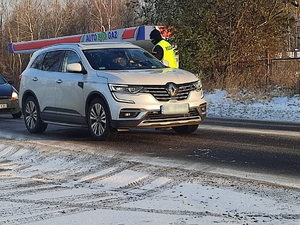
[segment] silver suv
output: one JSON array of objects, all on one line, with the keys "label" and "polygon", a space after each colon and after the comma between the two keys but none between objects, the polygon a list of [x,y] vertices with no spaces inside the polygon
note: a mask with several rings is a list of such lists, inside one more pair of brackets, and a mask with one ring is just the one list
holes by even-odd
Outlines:
[{"label": "silver suv", "polygon": [[202,85],[199,79],[192,73],[179,69],[172,69],[165,66],[144,49],[130,43],[87,43],[61,44],[48,47],[39,50],[34,53],[27,67],[22,73],[20,87],[20,104],[28,131],[32,133],[40,133],[45,131],[48,124],[66,125],[70,126],[87,127],[95,140],[102,140],[114,136],[118,131],[133,128],[163,128],[170,127],[176,132],[181,134],[194,132],[206,114],[206,102],[203,96]]}]

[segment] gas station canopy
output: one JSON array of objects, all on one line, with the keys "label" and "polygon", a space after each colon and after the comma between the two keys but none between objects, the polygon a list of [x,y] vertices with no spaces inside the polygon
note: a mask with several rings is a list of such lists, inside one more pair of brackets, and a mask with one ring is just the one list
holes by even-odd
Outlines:
[{"label": "gas station canopy", "polygon": [[44,47],[51,45],[65,43],[71,43],[94,42],[120,42],[124,41],[133,43],[151,52],[153,45],[150,40],[149,34],[154,28],[159,29],[162,33],[163,37],[169,37],[171,32],[167,32],[164,26],[138,26],[134,27],[114,30],[102,32],[76,35],[54,38],[38,40],[10,43],[9,46],[9,53],[32,53],[37,50]]}]

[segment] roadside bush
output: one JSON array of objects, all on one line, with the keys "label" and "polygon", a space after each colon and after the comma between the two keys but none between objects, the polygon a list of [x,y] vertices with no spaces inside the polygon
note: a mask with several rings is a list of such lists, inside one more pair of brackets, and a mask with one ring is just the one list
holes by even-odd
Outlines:
[{"label": "roadside bush", "polygon": [[216,89],[227,89],[246,90],[253,91],[257,93],[261,92],[262,93],[269,94],[275,97],[278,96],[291,96],[295,94],[300,94],[300,58],[288,58],[286,59],[280,59],[264,60],[253,62],[246,62],[238,63],[231,67],[231,73],[226,73],[226,71],[222,73],[218,73],[219,70],[215,69],[214,71],[214,75],[210,74],[212,70],[204,70],[200,76],[203,81],[205,90]]}]

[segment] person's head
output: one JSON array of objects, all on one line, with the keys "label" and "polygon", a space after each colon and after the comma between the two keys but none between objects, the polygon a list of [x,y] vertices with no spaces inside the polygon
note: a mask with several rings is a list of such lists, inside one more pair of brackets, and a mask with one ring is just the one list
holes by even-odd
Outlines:
[{"label": "person's head", "polygon": [[118,57],[114,59],[115,62],[124,67],[127,65],[127,60],[123,57]]},{"label": "person's head", "polygon": [[159,30],[155,29],[151,31],[150,36],[151,42],[155,45],[163,39],[162,36],[161,32]]}]

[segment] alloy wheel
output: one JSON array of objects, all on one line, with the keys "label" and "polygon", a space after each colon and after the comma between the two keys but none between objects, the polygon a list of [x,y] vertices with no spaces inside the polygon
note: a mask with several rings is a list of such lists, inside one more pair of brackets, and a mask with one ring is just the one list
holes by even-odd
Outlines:
[{"label": "alloy wheel", "polygon": [[103,135],[106,129],[107,123],[107,117],[104,109],[102,105],[98,103],[97,103],[93,105],[91,109],[90,114],[91,127],[92,131],[95,135],[99,136]]},{"label": "alloy wheel", "polygon": [[37,109],[35,103],[32,101],[28,101],[26,105],[25,112],[25,119],[26,123],[30,129],[32,129],[36,126],[37,120]]}]

